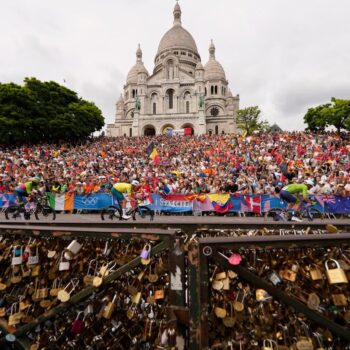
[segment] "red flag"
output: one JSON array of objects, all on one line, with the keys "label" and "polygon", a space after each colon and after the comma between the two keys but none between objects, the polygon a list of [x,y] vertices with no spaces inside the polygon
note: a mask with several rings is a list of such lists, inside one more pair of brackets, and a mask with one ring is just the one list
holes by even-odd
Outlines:
[{"label": "red flag", "polygon": [[250,212],[261,214],[261,196],[259,195],[255,195],[257,196],[244,196],[244,200],[245,204],[249,209]]}]

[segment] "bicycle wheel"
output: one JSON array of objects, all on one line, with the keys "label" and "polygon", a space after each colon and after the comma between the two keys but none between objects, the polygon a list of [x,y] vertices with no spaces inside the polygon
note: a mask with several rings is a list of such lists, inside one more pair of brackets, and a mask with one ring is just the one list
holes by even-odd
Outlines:
[{"label": "bicycle wheel", "polygon": [[117,219],[121,220],[122,218],[122,212],[118,207],[114,206],[110,206],[108,207],[103,209],[101,213],[101,219],[103,220],[107,219],[114,220],[112,219]]},{"label": "bicycle wheel", "polygon": [[40,220],[41,216],[45,218],[50,218],[48,219],[55,220],[56,218],[56,214],[54,210],[50,207],[48,206],[44,206],[40,208],[37,207],[34,213],[36,219],[39,220]]},{"label": "bicycle wheel", "polygon": [[149,214],[151,222],[153,219],[154,221],[154,214],[155,216],[154,210],[152,210],[149,208],[145,206],[141,206],[137,208],[138,209],[134,211],[133,216],[133,220],[136,220],[136,212],[142,217],[140,218],[145,218],[146,214],[148,216]]},{"label": "bicycle wheel", "polygon": [[15,218],[20,216],[19,209],[20,208],[16,205],[13,205],[8,207],[4,210],[4,212],[6,220],[17,219]]},{"label": "bicycle wheel", "polygon": [[280,208],[272,208],[266,212],[264,216],[265,220],[272,218],[274,220],[278,221],[282,221],[283,219],[283,217],[284,209]]},{"label": "bicycle wheel", "polygon": [[311,221],[315,219],[324,219],[324,215],[319,209],[313,208],[307,208],[303,210],[302,209],[300,216],[301,214],[301,218],[306,218],[310,220],[308,221]]}]

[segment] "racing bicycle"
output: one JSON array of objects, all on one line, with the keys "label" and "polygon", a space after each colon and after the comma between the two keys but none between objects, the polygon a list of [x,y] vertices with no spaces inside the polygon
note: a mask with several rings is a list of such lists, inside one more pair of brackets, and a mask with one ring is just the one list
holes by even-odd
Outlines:
[{"label": "racing bicycle", "polygon": [[4,210],[5,218],[8,220],[15,219],[19,218],[23,216],[25,220],[29,220],[34,213],[36,220],[40,220],[42,218],[48,218],[52,220],[56,220],[56,214],[54,210],[48,205],[48,196],[39,194],[31,194],[27,199],[27,203],[23,205],[15,204],[8,207]]},{"label": "racing bicycle", "polygon": [[[317,205],[317,201],[313,201],[312,204],[302,202],[299,210],[295,211],[294,215],[301,219],[307,219],[312,222],[314,219],[324,219],[324,213],[314,207]],[[265,213],[265,220],[272,217],[276,221],[290,221],[292,214],[290,211],[285,208],[274,207],[276,208],[272,208]]]},{"label": "racing bicycle", "polygon": [[[145,218],[148,214],[150,217],[150,221],[154,220],[155,211],[151,209],[143,202],[145,198],[144,196],[139,196],[138,198],[130,200],[130,208],[127,210],[126,215],[130,216],[135,222],[137,213],[141,218]],[[101,213],[101,219],[104,220],[108,219],[113,220],[113,219],[124,220],[128,220],[123,218],[123,214],[121,204],[118,200],[118,206],[109,206],[103,209]]]}]

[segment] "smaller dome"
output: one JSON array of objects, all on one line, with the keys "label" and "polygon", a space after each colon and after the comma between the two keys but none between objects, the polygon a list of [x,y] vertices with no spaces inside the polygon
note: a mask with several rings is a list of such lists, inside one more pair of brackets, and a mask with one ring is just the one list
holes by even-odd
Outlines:
[{"label": "smaller dome", "polygon": [[195,69],[198,70],[204,70],[204,68],[201,62],[199,61],[197,64]]},{"label": "smaller dome", "polygon": [[233,96],[231,90],[229,89],[227,94],[227,98],[233,98]]},{"label": "smaller dome", "polygon": [[149,74],[142,61],[142,51],[139,44],[136,54],[137,59],[136,63],[130,70],[127,76],[127,84],[136,84],[138,81],[138,75],[139,73],[143,73],[147,75],[148,76]]},{"label": "smaller dome", "polygon": [[209,49],[210,56],[208,61],[204,68],[205,69],[204,76],[204,80],[208,81],[209,80],[226,80],[226,78],[224,70],[222,66],[215,58],[215,47],[212,39],[211,42]]}]

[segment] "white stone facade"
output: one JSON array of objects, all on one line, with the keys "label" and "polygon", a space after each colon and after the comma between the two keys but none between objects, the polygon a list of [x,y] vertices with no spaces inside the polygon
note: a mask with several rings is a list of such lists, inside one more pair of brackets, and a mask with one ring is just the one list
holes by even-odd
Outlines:
[{"label": "white stone facade", "polygon": [[115,123],[107,125],[107,136],[135,136],[163,134],[167,128],[180,129],[187,127],[192,128],[195,135],[205,134],[236,133],[236,115],[239,108],[239,95],[234,97],[228,88],[228,84],[223,67],[215,58],[215,47],[212,41],[209,48],[209,60],[205,66],[202,65],[195,41],[190,33],[182,27],[180,6],[177,2],[174,9],[174,25],[161,39],[154,62],[153,74],[149,74],[142,61],[142,52],[139,45],[136,54],[136,63],[129,72],[124,90],[116,105],[116,114]]}]

